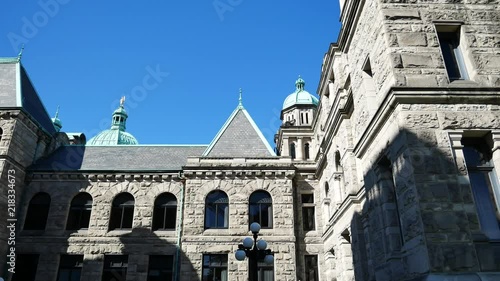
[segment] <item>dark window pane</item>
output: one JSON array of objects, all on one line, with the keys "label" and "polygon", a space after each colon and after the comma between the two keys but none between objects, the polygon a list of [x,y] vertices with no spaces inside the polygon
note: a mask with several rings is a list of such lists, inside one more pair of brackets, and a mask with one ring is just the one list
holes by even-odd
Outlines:
[{"label": "dark window pane", "polygon": [[132,228],[133,216],[134,212],[134,208],[132,207],[133,208],[126,206],[128,207],[124,207],[123,212],[123,218],[121,228]]},{"label": "dark window pane", "polygon": [[272,228],[272,199],[268,192],[264,191],[256,191],[250,196],[249,201],[250,202],[249,207],[249,223],[257,222],[264,228]]},{"label": "dark window pane", "polygon": [[167,229],[175,229],[177,220],[176,221],[177,212],[177,208],[175,207],[168,206],[167,208],[166,206],[165,227]]},{"label": "dark window pane", "polygon": [[57,281],[79,281],[81,273],[83,262],[83,255],[62,255],[60,261],[58,277]]},{"label": "dark window pane", "polygon": [[208,195],[206,199],[205,214],[205,228],[228,228],[229,212],[229,201],[227,196],[224,192],[218,191],[213,191]]},{"label": "dark window pane", "polygon": [[125,256],[119,256],[114,255],[110,256],[105,256],[103,272],[101,281],[125,281],[126,279],[128,263],[128,256],[124,255]]},{"label": "dark window pane", "polygon": [[438,32],[438,36],[443,57],[447,72],[449,77],[451,81],[459,79],[467,79],[467,76],[464,63],[463,63],[459,47],[459,36],[458,32]]},{"label": "dark window pane", "polygon": [[90,218],[92,205],[92,197],[87,193],[80,193],[72,200],[69,215],[68,217],[67,230],[71,230],[86,229],[89,227]]},{"label": "dark window pane", "polygon": [[16,272],[13,274],[12,281],[34,281],[35,279],[38,264],[39,254],[18,254],[16,257]]},{"label": "dark window pane", "polygon": [[500,239],[500,224],[498,219],[496,216],[496,210],[493,199],[490,193],[488,173],[479,171],[469,171],[469,177],[470,181],[476,206],[478,212],[480,225],[482,230],[488,237],[496,239]]},{"label": "dark window pane", "polygon": [[303,194],[301,195],[302,199],[302,203],[314,203],[314,198],[313,194]]},{"label": "dark window pane", "polygon": [[177,199],[173,194],[169,193],[162,193],[155,201],[155,205],[153,217],[153,230],[166,229],[172,229],[172,230],[176,228],[177,204]]},{"label": "dark window pane", "polygon": [[302,212],[303,210],[303,229],[307,231],[316,229],[315,228],[315,222],[314,211],[314,207],[303,207]]},{"label": "dark window pane", "polygon": [[109,230],[118,229],[128,229],[132,228],[134,211],[134,199],[132,195],[128,193],[122,193],[116,197],[113,201],[113,206],[111,212],[110,219],[110,223]]},{"label": "dark window pane", "polygon": [[202,281],[223,281],[227,280],[227,255],[223,254],[216,254],[212,255],[203,255],[203,269],[202,271],[203,277]]},{"label": "dark window pane", "polygon": [[319,280],[318,275],[318,265],[317,256],[315,255],[308,255],[306,256],[305,257],[305,281],[317,281]]},{"label": "dark window pane", "polygon": [[172,281],[173,275],[173,256],[169,255],[152,255],[149,259],[148,281]]},{"label": "dark window pane", "polygon": [[24,228],[26,230],[44,230],[46,226],[50,205],[51,200],[49,195],[46,193],[37,193],[31,200],[28,207]]}]

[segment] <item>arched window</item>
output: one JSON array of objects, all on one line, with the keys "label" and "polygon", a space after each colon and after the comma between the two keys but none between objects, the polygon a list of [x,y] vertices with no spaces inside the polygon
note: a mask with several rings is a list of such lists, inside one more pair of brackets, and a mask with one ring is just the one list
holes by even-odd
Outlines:
[{"label": "arched window", "polygon": [[71,203],[66,229],[69,230],[88,229],[90,220],[92,206],[93,200],[90,194],[86,193],[80,193],[74,197]]},{"label": "arched window", "polygon": [[292,160],[296,158],[295,144],[293,143],[291,143],[290,146],[290,156]]},{"label": "arched window", "polygon": [[24,226],[24,230],[43,230],[45,229],[49,211],[51,200],[50,196],[47,193],[41,192],[35,195],[31,200],[28,207],[26,218]]},{"label": "arched window", "polygon": [[173,194],[169,193],[162,193],[156,198],[154,206],[153,221],[153,225],[152,230],[172,230],[176,228],[177,203],[177,199]]},{"label": "arched window", "polygon": [[328,197],[329,196],[330,186],[329,188],[329,183],[327,182],[326,181],[324,186],[325,192],[325,197]]},{"label": "arched window", "polygon": [[207,195],[205,203],[205,229],[214,228],[228,228],[229,212],[229,202],[228,197],[225,192],[221,191],[212,191]]},{"label": "arched window", "polygon": [[310,147],[309,143],[306,143],[304,146],[304,152],[305,158],[307,161],[310,157],[310,154],[309,149],[310,151]]},{"label": "arched window", "polygon": [[128,229],[132,228],[133,219],[134,211],[134,205],[135,201],[133,196],[128,193],[122,193],[115,197],[113,201],[111,213],[110,220],[109,230],[120,229]]},{"label": "arched window", "polygon": [[249,208],[249,224],[256,222],[260,224],[262,228],[272,228],[273,224],[273,220],[272,219],[273,215],[272,208],[272,199],[269,193],[261,190],[262,191],[256,191],[250,196],[249,203],[250,201]]},{"label": "arched window", "polygon": [[3,130],[1,127],[0,129],[0,142],[2,139],[3,134]]}]

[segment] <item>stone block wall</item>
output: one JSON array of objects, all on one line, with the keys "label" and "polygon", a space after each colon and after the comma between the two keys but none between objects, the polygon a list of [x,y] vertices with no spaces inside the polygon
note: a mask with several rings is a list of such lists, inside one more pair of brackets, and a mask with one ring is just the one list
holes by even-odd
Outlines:
[{"label": "stone block wall", "polygon": [[[274,272],[275,280],[296,280],[296,236],[295,231],[296,219],[294,215],[294,189],[292,183],[292,179],[295,172],[291,168],[291,162],[283,164],[276,160],[256,159],[252,164],[250,160],[227,160],[207,159],[200,163],[189,163],[184,169],[184,174],[186,178],[186,198],[184,206],[185,218],[183,224],[182,249],[196,270],[193,275],[187,276],[182,280],[199,280],[202,275],[202,260],[203,254],[228,254],[228,280],[247,280],[248,261],[241,262],[236,260],[234,254],[243,238],[252,236],[249,230],[249,197],[254,191],[263,190],[268,192],[272,196],[273,220],[273,227],[269,229],[261,229],[260,236],[268,242],[268,247],[275,253]],[[227,229],[204,229],[205,198],[213,190],[221,190],[227,194],[229,201],[229,221]]]},{"label": "stone block wall", "polygon": [[[56,280],[60,257],[64,254],[75,254],[84,255],[84,260],[81,280],[95,280],[101,277],[105,255],[128,255],[128,271],[127,280],[147,280],[149,255],[177,255],[178,230],[160,231],[152,231],[152,218],[155,199],[159,195],[165,192],[172,193],[177,199],[178,221],[180,222],[180,201],[183,188],[183,183],[177,174],[72,174],[34,173],[31,178],[22,202],[19,215],[19,226],[23,225],[29,201],[37,192],[46,192],[52,197],[46,229],[42,231],[29,230],[21,230],[18,235],[17,254],[30,253],[40,254],[37,276],[37,280]],[[135,200],[133,225],[132,229],[114,230],[109,231],[110,214],[113,198],[123,192],[127,192],[133,195]],[[66,227],[71,201],[79,192],[87,192],[93,197],[93,203],[89,228],[76,231],[67,231]],[[195,271],[189,262],[184,265],[188,271]],[[180,260],[185,260],[184,254],[180,252],[179,256]]]}]

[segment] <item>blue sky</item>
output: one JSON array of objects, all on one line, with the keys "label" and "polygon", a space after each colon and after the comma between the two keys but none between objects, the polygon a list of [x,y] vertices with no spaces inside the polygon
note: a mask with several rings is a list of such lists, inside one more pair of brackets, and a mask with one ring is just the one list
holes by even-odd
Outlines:
[{"label": "blue sky", "polygon": [[237,105],[239,88],[243,88],[243,104],[274,148],[273,137],[280,124],[279,115],[283,100],[295,89],[294,83],[299,73],[306,82],[306,90],[315,95],[318,84],[322,60],[331,42],[336,41],[340,27],[338,1],[263,1],[259,0],[159,1],[100,1],[53,0],[25,1],[7,0],[0,12],[2,18],[0,48],[2,57],[16,56],[21,43],[25,43],[22,62],[51,116],[59,105],[64,132],[84,132],[88,138],[109,127],[111,116],[121,96],[127,96],[126,107],[128,112],[127,131],[133,134],[141,144],[209,144]]}]

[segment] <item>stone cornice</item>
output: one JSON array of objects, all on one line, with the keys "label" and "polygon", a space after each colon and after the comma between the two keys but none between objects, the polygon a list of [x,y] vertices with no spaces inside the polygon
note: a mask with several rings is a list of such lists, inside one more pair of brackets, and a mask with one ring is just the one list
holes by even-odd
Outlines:
[{"label": "stone cornice", "polygon": [[134,181],[139,182],[154,182],[177,181],[181,181],[183,176],[179,173],[149,173],[145,172],[131,173],[109,173],[103,172],[99,173],[85,172],[32,172],[28,178],[32,181],[79,181],[102,182],[121,182],[125,181],[132,182]]},{"label": "stone cornice", "polygon": [[358,158],[362,158],[364,154],[384,124],[399,104],[490,104],[500,105],[500,88],[468,88],[464,87],[456,88],[424,88],[402,87],[392,87],[389,91],[384,100],[373,117],[370,121],[358,142],[355,144],[354,153]]}]

